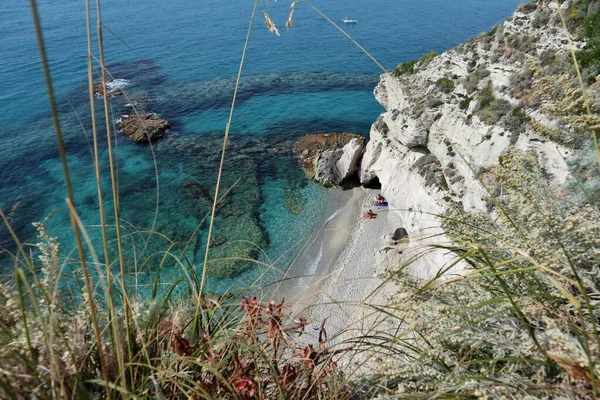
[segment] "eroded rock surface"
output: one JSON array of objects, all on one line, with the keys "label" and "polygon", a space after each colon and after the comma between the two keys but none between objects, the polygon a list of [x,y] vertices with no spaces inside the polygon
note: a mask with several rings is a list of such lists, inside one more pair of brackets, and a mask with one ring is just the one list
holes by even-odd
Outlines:
[{"label": "eroded rock surface", "polygon": [[[492,31],[433,58],[415,63],[414,72],[401,75],[384,74],[374,92],[377,99],[386,110],[372,126],[359,174],[363,186],[378,182],[392,209],[398,210],[406,227],[411,233],[410,251],[404,251],[404,261],[431,245],[448,243],[439,217],[450,207],[461,207],[466,211],[479,211],[494,214],[493,204],[481,182],[481,176],[498,164],[501,156],[512,149],[535,151],[556,183],[564,183],[569,174],[565,160],[572,152],[558,140],[553,140],[551,132],[573,132],[573,128],[548,111],[536,99],[537,86],[543,77],[542,72],[551,59],[559,54],[568,54],[569,41],[561,26],[555,1],[540,1],[519,9],[502,25]],[[427,255],[410,264],[408,273],[429,278],[452,261],[448,252],[428,250]],[[582,48],[583,43],[574,41],[575,48]],[[545,23],[539,24],[540,15],[544,17]]]},{"label": "eroded rock surface", "polygon": [[339,185],[350,178],[357,172],[364,147],[364,138],[359,135],[344,133],[333,133],[331,134],[321,134],[307,135],[302,138],[295,144],[294,149],[295,154],[300,158],[303,168],[309,177],[326,186],[332,186]]},{"label": "eroded rock surface", "polygon": [[159,115],[151,113],[147,113],[139,117],[135,115],[125,115],[120,118],[120,128],[122,133],[139,143],[152,141],[162,138],[170,125],[168,121],[164,119]]}]

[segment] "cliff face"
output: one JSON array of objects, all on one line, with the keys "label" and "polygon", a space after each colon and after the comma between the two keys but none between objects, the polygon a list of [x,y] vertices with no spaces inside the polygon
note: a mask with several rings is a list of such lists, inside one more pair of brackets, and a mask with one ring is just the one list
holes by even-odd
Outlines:
[{"label": "cliff face", "polygon": [[[425,245],[448,242],[441,227],[440,215],[453,205],[468,211],[494,212],[488,194],[481,181],[486,182],[486,171],[498,164],[500,156],[512,148],[535,151],[556,183],[564,183],[568,176],[566,161],[572,151],[550,139],[554,137],[547,132],[563,131],[572,134],[575,127],[546,111],[547,103],[536,82],[541,78],[543,69],[560,54],[567,54],[570,44],[567,33],[562,29],[556,1],[541,1],[520,7],[504,24],[488,34],[476,38],[436,57],[419,61],[404,74],[406,68],[394,74],[384,74],[374,92],[377,99],[386,110],[372,126],[360,172],[360,180],[365,186],[379,180],[384,196],[390,201],[390,209],[398,209],[411,239],[411,249],[401,256],[405,261],[423,251]],[[430,278],[443,266],[452,262],[447,252],[428,249],[426,256],[411,264],[409,274]],[[584,47],[583,41],[573,41],[574,48]],[[564,2],[560,8],[567,10],[569,2]],[[403,260],[389,260],[395,264]]]}]

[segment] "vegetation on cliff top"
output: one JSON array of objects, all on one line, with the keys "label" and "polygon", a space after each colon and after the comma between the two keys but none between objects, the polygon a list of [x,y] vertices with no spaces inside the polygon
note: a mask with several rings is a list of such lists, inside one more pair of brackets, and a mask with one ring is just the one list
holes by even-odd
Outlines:
[{"label": "vegetation on cliff top", "polygon": [[428,61],[437,55],[436,51],[432,51],[427,53],[418,59],[403,63],[398,65],[392,73],[396,76],[400,76],[406,74],[410,74],[414,73],[416,64],[418,64],[422,67],[424,67]]}]

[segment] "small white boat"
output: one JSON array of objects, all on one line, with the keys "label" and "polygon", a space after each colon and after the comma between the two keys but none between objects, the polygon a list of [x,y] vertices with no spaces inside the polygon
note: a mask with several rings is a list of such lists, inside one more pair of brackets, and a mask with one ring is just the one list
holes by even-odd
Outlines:
[{"label": "small white boat", "polygon": [[357,22],[357,20],[348,18],[349,17],[345,17],[342,21],[343,24],[356,24]]}]

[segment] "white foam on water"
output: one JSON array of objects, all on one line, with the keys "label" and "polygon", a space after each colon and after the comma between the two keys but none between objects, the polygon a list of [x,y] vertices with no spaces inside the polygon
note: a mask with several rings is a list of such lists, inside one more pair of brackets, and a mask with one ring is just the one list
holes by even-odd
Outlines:
[{"label": "white foam on water", "polygon": [[123,79],[115,79],[111,81],[106,83],[106,88],[110,91],[118,89],[122,89],[130,84],[129,80]]},{"label": "white foam on water", "polygon": [[[312,277],[316,272],[321,261],[323,256],[323,245],[324,243],[321,237],[320,248],[318,254],[312,261],[308,266],[306,272],[306,276],[300,278],[299,283],[300,287],[307,287]],[[343,206],[337,210],[329,217],[326,220],[323,226],[323,228],[343,210]]]},{"label": "white foam on water", "polygon": [[310,275],[314,275],[321,260],[323,255],[323,242],[321,242],[320,249],[318,255],[313,261],[310,265],[307,272]]},{"label": "white foam on water", "polygon": [[343,209],[343,207],[342,207],[337,210],[327,219],[325,224],[327,224],[329,222],[339,214]]},{"label": "white foam on water", "polygon": [[323,256],[323,241],[321,241],[320,249],[318,254],[316,258],[311,262],[306,271],[306,275],[299,279],[299,287],[307,288],[311,281],[313,275],[315,274]]}]

